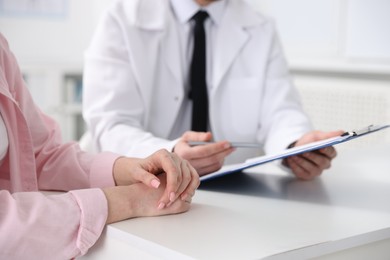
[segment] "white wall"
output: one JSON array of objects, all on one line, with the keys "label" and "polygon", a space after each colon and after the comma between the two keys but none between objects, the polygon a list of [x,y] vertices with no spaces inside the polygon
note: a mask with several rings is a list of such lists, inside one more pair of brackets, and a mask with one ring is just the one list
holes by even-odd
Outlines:
[{"label": "white wall", "polygon": [[[322,67],[337,67],[357,70],[361,68],[374,71],[390,72],[390,15],[390,1],[386,0],[259,0],[248,0],[257,8],[275,18],[291,66]],[[111,0],[62,0],[68,2],[68,9],[65,17],[54,18],[56,17],[13,16],[0,14],[0,28],[2,33],[6,35],[21,65],[41,62],[82,63],[82,54],[88,44],[97,21],[105,7],[109,4]]]},{"label": "white wall", "polygon": [[[22,13],[15,11],[10,12],[8,8],[6,12],[0,8],[0,31],[8,39],[10,46],[16,57],[27,81],[27,85],[35,101],[44,111],[57,120],[61,127],[64,140],[77,140],[84,128],[84,124],[81,118],[81,103],[74,102],[75,98],[69,97],[69,93],[75,93],[80,78],[82,74],[83,62],[83,54],[89,43],[98,20],[104,10],[109,4],[111,0],[35,0],[31,2],[23,0],[7,0],[8,3],[21,7],[20,3],[24,4],[28,3],[43,4],[50,7],[50,2],[65,3],[65,8],[54,14],[43,12],[39,9],[34,7],[27,12]],[[6,0],[0,0],[1,5]]]},{"label": "white wall", "polygon": [[89,42],[96,24],[104,8],[109,4],[110,0],[64,0],[66,3],[66,9],[64,15],[55,16],[45,15],[14,14],[4,13],[0,14],[0,30],[7,38],[19,62],[23,66],[38,63],[56,63],[81,64],[83,59],[83,53]]},{"label": "white wall", "polygon": [[317,69],[322,70],[373,73],[390,74],[390,15],[390,1],[385,0],[271,0],[248,0],[257,8],[275,19],[282,40],[291,65],[294,68],[313,70]]}]

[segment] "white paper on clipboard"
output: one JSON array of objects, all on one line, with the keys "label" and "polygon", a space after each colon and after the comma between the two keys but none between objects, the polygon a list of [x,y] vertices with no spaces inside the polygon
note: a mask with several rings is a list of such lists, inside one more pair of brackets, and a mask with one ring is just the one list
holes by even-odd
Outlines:
[{"label": "white paper on clipboard", "polygon": [[252,167],[292,156],[331,146],[355,139],[365,135],[373,133],[390,127],[390,125],[370,125],[370,126],[357,130],[345,132],[343,135],[327,139],[288,149],[276,154],[272,154],[248,159],[244,163],[229,165],[223,167],[218,171],[201,176],[200,179],[202,181],[218,177],[224,175],[236,172]]}]

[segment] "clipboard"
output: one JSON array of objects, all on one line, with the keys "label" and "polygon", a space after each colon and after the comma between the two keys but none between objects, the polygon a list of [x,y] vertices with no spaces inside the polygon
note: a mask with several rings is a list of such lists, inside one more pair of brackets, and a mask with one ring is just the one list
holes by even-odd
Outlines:
[{"label": "clipboard", "polygon": [[207,174],[200,177],[200,181],[203,181],[214,178],[224,175],[244,170],[245,169],[263,164],[277,160],[287,158],[287,157],[297,155],[316,150],[335,145],[342,143],[376,132],[390,127],[390,125],[370,125],[361,129],[346,132],[339,136],[330,138],[324,140],[313,142],[308,144],[287,149],[279,153],[267,155],[262,156],[248,159],[244,163],[229,165],[223,167],[218,171]]}]

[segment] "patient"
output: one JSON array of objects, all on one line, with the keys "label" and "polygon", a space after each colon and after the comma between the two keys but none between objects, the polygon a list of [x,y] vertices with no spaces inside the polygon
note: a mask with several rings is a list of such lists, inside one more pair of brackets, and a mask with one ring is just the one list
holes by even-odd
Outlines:
[{"label": "patient", "polygon": [[[174,154],[161,149],[145,159],[127,158],[111,153],[103,153],[94,155],[81,151],[76,143],[61,144],[60,132],[55,122],[40,111],[33,101],[24,83],[16,61],[9,48],[6,40],[0,33],[0,253],[0,259],[70,259],[85,254],[100,236],[105,224],[136,217],[174,214],[187,211],[190,207],[191,199],[199,183],[198,174],[191,165]],[[40,191],[65,191],[55,195],[43,195]]]}]

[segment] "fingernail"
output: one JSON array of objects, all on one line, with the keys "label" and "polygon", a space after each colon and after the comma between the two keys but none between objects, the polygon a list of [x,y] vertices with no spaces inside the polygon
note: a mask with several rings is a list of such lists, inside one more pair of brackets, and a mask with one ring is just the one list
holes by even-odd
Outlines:
[{"label": "fingernail", "polygon": [[182,195],[181,198],[184,202],[187,198],[188,196],[188,194],[187,193],[186,193]]},{"label": "fingernail", "polygon": [[157,188],[159,187],[160,183],[158,180],[154,179],[151,181],[151,183],[152,187]]},{"label": "fingernail", "polygon": [[169,198],[172,203],[175,199],[175,193],[173,192],[171,192]]},{"label": "fingernail", "polygon": [[165,207],[165,203],[161,202],[160,203],[158,206],[158,210],[160,210],[164,208]]},{"label": "fingernail", "polygon": [[231,147],[231,144],[230,143],[226,143],[224,146],[225,149],[227,149]]}]

